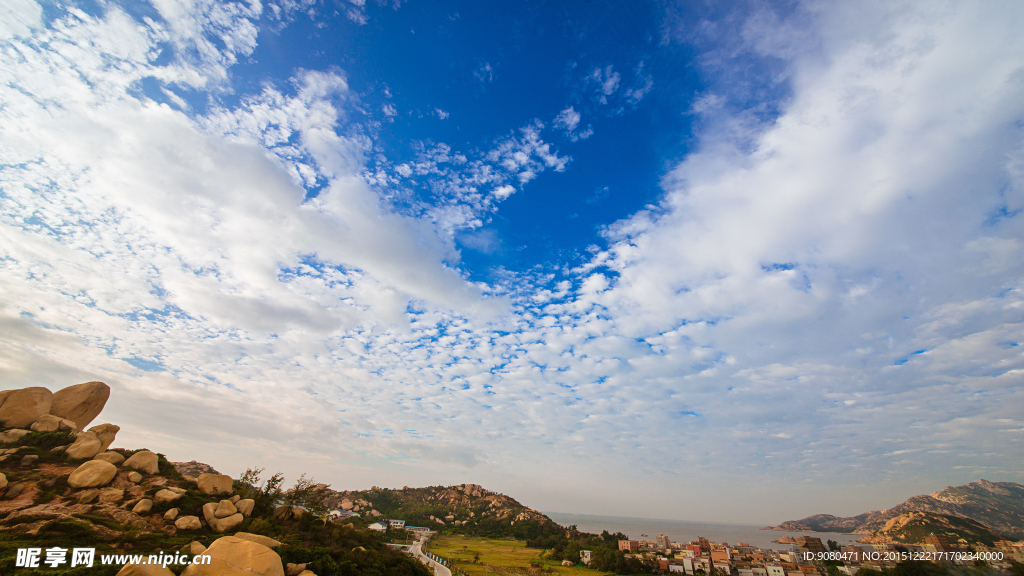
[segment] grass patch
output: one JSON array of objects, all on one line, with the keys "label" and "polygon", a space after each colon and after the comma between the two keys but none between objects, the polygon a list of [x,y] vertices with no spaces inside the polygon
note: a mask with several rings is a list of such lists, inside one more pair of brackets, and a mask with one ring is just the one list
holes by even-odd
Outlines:
[{"label": "grass patch", "polygon": [[526,547],[525,542],[507,539],[494,539],[455,535],[438,535],[428,543],[429,552],[446,559],[450,556],[454,568],[473,576],[495,574],[495,567],[510,573],[533,566],[541,567],[545,574],[557,574],[565,576],[595,576],[612,574],[586,568],[561,566],[561,561],[545,558],[544,550]]}]

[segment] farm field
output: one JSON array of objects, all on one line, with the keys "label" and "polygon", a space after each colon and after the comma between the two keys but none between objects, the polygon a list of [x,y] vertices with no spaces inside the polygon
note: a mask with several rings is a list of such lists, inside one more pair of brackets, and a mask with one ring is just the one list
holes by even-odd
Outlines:
[{"label": "farm field", "polygon": [[463,571],[470,576],[528,574],[532,562],[540,561],[544,574],[568,576],[604,576],[612,574],[580,567],[562,567],[561,561],[542,557],[543,550],[525,547],[525,542],[506,539],[491,539],[471,537],[459,535],[440,535],[429,541],[428,550],[440,557],[447,558],[450,550],[453,567]]}]

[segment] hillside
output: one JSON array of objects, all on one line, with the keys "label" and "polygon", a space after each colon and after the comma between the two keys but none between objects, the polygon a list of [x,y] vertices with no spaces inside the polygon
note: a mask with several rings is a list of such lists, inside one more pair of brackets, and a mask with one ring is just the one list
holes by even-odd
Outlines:
[{"label": "hillside", "polygon": [[774,530],[800,531],[840,532],[870,535],[883,528],[891,520],[909,512],[921,512],[969,519],[979,523],[988,529],[1016,539],[1024,538],[1024,486],[1010,482],[990,482],[983,479],[961,486],[949,487],[931,494],[914,496],[902,503],[889,509],[874,511],[851,517],[840,517],[824,514],[815,515],[799,520],[783,522],[777,526],[767,528]]},{"label": "hillside", "polygon": [[329,491],[328,503],[330,507],[357,512],[365,519],[403,519],[408,525],[428,527],[443,533],[456,533],[485,536],[514,536],[521,539],[529,539],[562,532],[563,528],[539,512],[529,508],[509,496],[487,490],[476,484],[463,484],[454,486],[392,489],[375,487],[360,491]]},{"label": "hillside", "polygon": [[[282,494],[279,480],[260,481],[257,473],[235,480],[195,461],[173,464],[162,455],[146,449],[110,448],[121,428],[109,423],[85,428],[101,413],[111,390],[103,382],[89,382],[53,392],[41,387],[0,392],[0,574],[89,576],[178,576],[220,576],[231,574],[310,576],[429,576],[429,570],[421,563],[385,545],[382,535],[366,529],[363,520],[332,522],[316,517],[305,492]],[[65,549],[83,545],[95,550],[95,567],[68,568],[69,558],[56,558],[61,571],[38,562],[19,568],[18,549]],[[213,563],[147,565],[147,555],[166,551],[166,562],[208,557]]]},{"label": "hillside", "polygon": [[905,512],[888,520],[878,530],[858,540],[866,543],[913,544],[922,545],[929,534],[946,536],[951,544],[965,546],[981,543],[991,547],[995,541],[1004,539],[1003,535],[990,529],[977,521],[962,517],[924,512]]}]

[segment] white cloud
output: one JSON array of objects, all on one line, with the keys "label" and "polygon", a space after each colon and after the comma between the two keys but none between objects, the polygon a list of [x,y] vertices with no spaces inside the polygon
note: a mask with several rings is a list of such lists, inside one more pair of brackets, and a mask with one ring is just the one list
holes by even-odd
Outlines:
[{"label": "white cloud", "polygon": [[569,133],[573,132],[579,124],[581,117],[579,113],[575,111],[573,107],[570,106],[557,115],[554,121],[555,126]]},{"label": "white cloud", "polygon": [[[1019,477],[1014,454],[991,449],[1001,438],[1019,437],[1024,328],[1020,249],[1022,84],[1021,10],[1013,5],[812,6],[780,21],[807,43],[770,35],[774,15],[755,14],[736,49],[783,59],[792,91],[775,117],[736,113],[728,85],[716,85],[692,111],[703,115],[697,149],[666,177],[664,200],[606,229],[609,247],[568,275],[497,272],[499,287],[467,283],[453,267],[457,244],[485,252],[501,246],[483,220],[525,180],[569,166],[533,121],[475,155],[427,142],[411,163],[366,168],[371,142],[346,114],[355,99],[341,73],[297,70],[290,81],[239,97],[237,106],[212,105],[203,116],[131,95],[141,77],[219,92],[234,61],[255,47],[254,5],[203,5],[194,12],[167,2],[161,23],[141,23],[114,8],[98,19],[76,12],[41,32],[35,5],[17,6],[1,49],[22,59],[0,71],[0,204],[1,370],[6,387],[106,379],[116,387],[105,418],[126,425],[118,442],[148,444],[176,458],[209,459],[231,473],[257,463],[304,471],[346,487],[393,483],[399,469],[403,484],[460,482],[468,467],[476,480],[541,507],[726,520],[773,521],[812,512],[841,485],[852,488],[836,501],[852,514],[878,504],[877,496],[926,490],[939,478],[962,482],[945,449],[968,471],[994,465]],[[633,99],[612,67],[604,67],[592,94]],[[430,200],[393,209],[391,198],[414,184],[429,191]],[[659,507],[642,509],[611,497],[627,487],[649,494]],[[673,508],[662,505],[690,487],[721,497]],[[570,494],[556,486],[591,474],[596,465],[612,472]],[[169,64],[156,65],[162,43],[182,47]],[[893,453],[914,465],[889,482]],[[578,112],[576,116],[552,123],[558,129],[579,129]],[[809,486],[797,494],[783,490],[796,480]]]}]

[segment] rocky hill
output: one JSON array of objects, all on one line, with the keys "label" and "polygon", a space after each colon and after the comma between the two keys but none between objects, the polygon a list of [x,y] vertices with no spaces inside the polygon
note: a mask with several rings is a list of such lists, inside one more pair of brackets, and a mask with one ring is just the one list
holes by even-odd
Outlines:
[{"label": "rocky hill", "polygon": [[946,536],[951,544],[967,547],[971,545],[981,543],[992,547],[995,541],[1004,539],[1003,535],[990,529],[977,521],[962,517],[916,511],[914,512],[905,512],[887,521],[878,529],[869,535],[859,539],[860,542],[870,543],[907,544],[923,544],[926,536],[933,534]]},{"label": "rocky hill", "polygon": [[[291,503],[272,483],[239,482],[198,462],[178,463],[185,472],[198,472],[196,477],[185,476],[161,455],[146,449],[109,448],[121,428],[109,423],[86,428],[102,411],[111,390],[102,382],[89,382],[54,392],[38,387],[0,392],[0,573],[39,576],[57,574],[103,576],[313,576],[372,575],[429,576],[426,566],[385,545],[381,536],[367,529],[360,518],[337,523],[313,516],[292,493]],[[73,568],[71,547],[95,549],[92,567]],[[48,551],[32,560],[16,553],[30,548]],[[207,556],[209,564],[187,564],[178,561]],[[159,553],[163,565],[148,565],[149,555]],[[49,566],[51,548],[66,551],[52,559],[56,564]]]},{"label": "rocky hill", "polygon": [[403,519],[409,525],[428,527],[443,532],[493,536],[514,536],[525,539],[564,531],[560,526],[536,510],[527,507],[509,496],[487,490],[476,484],[462,484],[457,486],[391,489],[374,487],[361,491],[329,491],[328,504],[332,507],[355,512],[368,519]]},{"label": "rocky hill", "polygon": [[193,460],[189,462],[170,462],[177,469],[179,473],[186,477],[197,478],[202,474],[221,474],[210,465]]},{"label": "rocky hill", "polygon": [[969,519],[981,524],[989,530],[1016,539],[1024,538],[1024,486],[1010,482],[990,482],[983,479],[961,486],[949,487],[931,494],[914,496],[902,503],[889,509],[874,511],[851,517],[839,517],[821,514],[794,521],[787,521],[769,529],[775,530],[798,531],[840,532],[870,535],[883,528],[891,520],[910,512],[921,512]]}]

